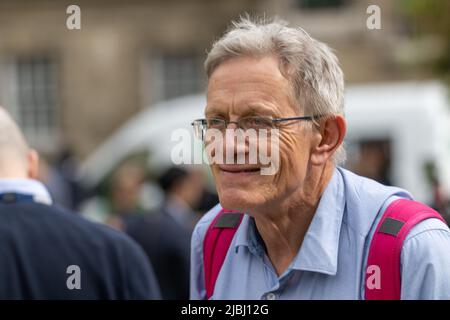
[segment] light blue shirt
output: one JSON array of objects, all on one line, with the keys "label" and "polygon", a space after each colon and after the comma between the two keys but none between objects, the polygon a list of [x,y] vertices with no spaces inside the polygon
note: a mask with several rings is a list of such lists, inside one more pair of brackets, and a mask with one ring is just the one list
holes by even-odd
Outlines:
[{"label": "light blue shirt", "polygon": [[[372,180],[358,176],[344,169],[337,167],[320,200],[317,210],[305,236],[299,252],[285,272],[279,277],[266,254],[256,231],[253,218],[246,214],[233,239],[216,283],[214,293],[211,299],[364,299],[365,272],[369,245],[378,223],[386,207],[397,198],[412,198],[408,192],[399,188],[384,186]],[[417,224],[409,233],[403,244],[401,259],[401,270],[402,278],[401,299],[450,299],[450,229],[438,219],[428,219]],[[218,204],[206,214],[198,223],[193,233],[191,251],[191,299],[205,299],[203,263],[203,240],[208,227],[221,208]]]}]

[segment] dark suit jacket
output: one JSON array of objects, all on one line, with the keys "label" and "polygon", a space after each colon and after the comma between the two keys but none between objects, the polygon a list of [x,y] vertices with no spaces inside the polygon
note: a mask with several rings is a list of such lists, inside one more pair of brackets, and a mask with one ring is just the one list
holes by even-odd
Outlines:
[{"label": "dark suit jacket", "polygon": [[[106,226],[90,222],[83,218],[58,207],[34,203],[14,203],[8,204],[0,203],[0,299],[156,299],[160,297],[156,281],[150,264],[141,249],[127,236]],[[81,289],[74,287],[78,278]]]},{"label": "dark suit jacket", "polygon": [[136,242],[140,244],[152,262],[160,286],[163,299],[189,299],[190,244],[191,234],[191,230],[174,219],[163,207],[158,212],[149,214],[139,220],[136,220],[127,227],[127,232]]}]

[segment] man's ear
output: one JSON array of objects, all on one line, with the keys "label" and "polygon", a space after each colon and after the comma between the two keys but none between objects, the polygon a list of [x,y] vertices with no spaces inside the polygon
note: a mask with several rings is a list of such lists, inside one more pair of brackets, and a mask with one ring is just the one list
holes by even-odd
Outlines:
[{"label": "man's ear", "polygon": [[37,179],[39,172],[39,156],[36,150],[32,149],[31,148],[28,152],[27,158],[28,164],[28,170],[27,172],[28,178],[33,179]]},{"label": "man's ear", "polygon": [[341,115],[336,115],[326,119],[319,129],[320,140],[319,144],[312,147],[310,160],[313,165],[321,165],[325,164],[327,160],[331,158],[343,141],[346,133],[346,123],[345,118]]}]

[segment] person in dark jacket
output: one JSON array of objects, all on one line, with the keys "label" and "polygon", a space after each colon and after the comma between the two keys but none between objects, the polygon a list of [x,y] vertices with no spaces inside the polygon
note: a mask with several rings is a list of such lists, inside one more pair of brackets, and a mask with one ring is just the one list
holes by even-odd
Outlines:
[{"label": "person in dark jacket", "polygon": [[180,300],[189,298],[190,242],[192,231],[197,219],[197,215],[193,210],[199,203],[204,189],[202,172],[196,170],[179,167],[171,167],[160,176],[159,183],[165,194],[165,201],[159,210],[129,224],[127,228],[127,233],[140,244],[154,265],[155,271],[161,290],[163,299]]},{"label": "person in dark jacket", "polygon": [[92,223],[81,217],[53,204],[47,188],[35,179],[38,174],[38,157],[37,152],[29,148],[20,130],[6,111],[0,107],[0,299],[160,299],[160,293],[151,265],[140,247],[127,236],[106,226]]}]

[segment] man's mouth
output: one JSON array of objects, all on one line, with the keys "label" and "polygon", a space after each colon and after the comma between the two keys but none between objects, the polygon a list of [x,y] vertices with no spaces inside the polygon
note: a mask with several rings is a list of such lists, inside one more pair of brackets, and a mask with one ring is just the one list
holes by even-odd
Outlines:
[{"label": "man's mouth", "polygon": [[260,167],[251,166],[237,165],[219,165],[219,169],[224,172],[229,173],[237,174],[240,173],[259,173],[260,171]]}]

